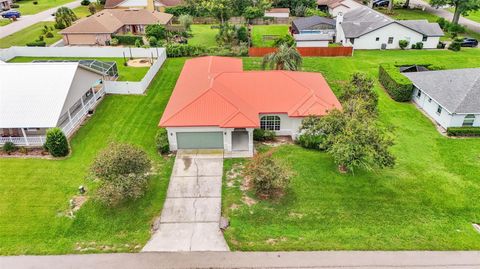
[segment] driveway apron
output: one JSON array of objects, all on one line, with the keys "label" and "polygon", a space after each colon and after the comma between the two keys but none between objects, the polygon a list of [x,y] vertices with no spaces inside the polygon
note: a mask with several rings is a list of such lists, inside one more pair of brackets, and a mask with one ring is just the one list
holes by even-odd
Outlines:
[{"label": "driveway apron", "polygon": [[219,223],[221,215],[221,194],[223,167],[223,150],[184,150],[177,152],[176,158],[168,189],[167,196],[161,215],[158,229],[143,249],[144,252],[159,251],[230,251],[219,227]]}]

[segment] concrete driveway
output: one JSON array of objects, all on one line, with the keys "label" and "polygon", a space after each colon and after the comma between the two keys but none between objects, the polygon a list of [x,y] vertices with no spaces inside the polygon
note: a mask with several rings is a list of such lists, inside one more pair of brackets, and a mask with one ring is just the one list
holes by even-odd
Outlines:
[{"label": "concrete driveway", "polygon": [[158,225],[158,230],[154,233],[151,239],[145,246],[142,251],[146,252],[157,251],[229,251],[228,246],[219,227],[219,223],[221,215],[221,193],[223,169],[223,150],[190,150],[186,151],[178,151],[168,189],[167,196]]}]

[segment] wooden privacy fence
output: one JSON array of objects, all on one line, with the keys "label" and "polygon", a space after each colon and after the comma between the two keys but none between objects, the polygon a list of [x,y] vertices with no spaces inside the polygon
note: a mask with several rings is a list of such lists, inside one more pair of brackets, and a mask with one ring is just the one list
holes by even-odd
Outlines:
[{"label": "wooden privacy fence", "polygon": [[[297,47],[297,49],[302,56],[332,57],[345,56],[353,56],[353,47]],[[267,47],[250,47],[249,50],[249,57],[262,57],[267,54],[275,51],[277,48]]]}]

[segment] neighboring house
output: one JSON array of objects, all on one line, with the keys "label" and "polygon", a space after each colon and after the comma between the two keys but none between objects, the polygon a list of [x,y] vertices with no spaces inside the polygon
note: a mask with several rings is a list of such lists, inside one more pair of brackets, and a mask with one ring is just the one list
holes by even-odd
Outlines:
[{"label": "neighboring house", "polygon": [[166,25],[171,23],[173,15],[156,11],[149,11],[145,9],[112,9],[108,10],[103,10],[93,15],[78,21],[69,27],[61,31],[65,45],[108,45],[111,39],[111,35],[116,35],[129,34],[140,35],[144,34],[146,26],[156,24]]},{"label": "neighboring house", "polygon": [[339,13],[343,13],[344,14],[351,10],[364,5],[359,1],[351,0],[317,0],[317,5],[318,9],[319,9],[330,14],[334,17],[336,17]]},{"label": "neighboring house", "polygon": [[169,142],[171,150],[183,149],[214,148],[224,149],[226,153],[243,152],[251,156],[253,152],[253,129],[258,128],[276,131],[276,135],[297,137],[303,116],[315,115],[322,116],[334,109],[342,109],[340,104],[322,75],[318,73],[283,71],[243,71],[242,59],[209,56],[187,60],[179,77],[173,92],[159,124],[167,129]]},{"label": "neighboring house", "polygon": [[9,10],[11,7],[12,2],[13,4],[12,0],[0,0],[0,11],[5,10]]},{"label": "neighboring house", "polygon": [[336,19],[337,26],[336,29],[336,42],[352,46],[356,49],[399,49],[399,41],[404,40],[408,41],[410,46],[419,42],[423,43],[423,48],[428,49],[435,49],[439,43],[440,39],[444,34],[438,23],[430,23],[426,20],[395,20],[383,14],[365,6],[361,6],[345,14],[339,13]]},{"label": "neighboring house", "polygon": [[336,23],[333,19],[317,16],[311,16],[297,19],[292,22],[291,31],[296,42],[297,47],[328,47],[329,42],[334,41]]},{"label": "neighboring house", "polygon": [[273,9],[267,10],[265,12],[264,17],[268,17],[283,18],[289,18],[290,10],[289,8],[271,8]]},{"label": "neighboring house", "polygon": [[18,145],[33,146],[41,146],[45,141],[45,135],[47,128],[60,127],[68,137],[78,128],[84,117],[99,101],[104,94],[102,83],[102,74],[72,61],[67,63],[4,63],[0,65],[0,144],[10,141]]},{"label": "neighboring house", "polygon": [[469,69],[461,69],[403,73],[407,77],[411,80],[415,87],[413,94],[412,100],[443,128],[467,126],[480,126],[480,68],[473,68]]},{"label": "neighboring house", "polygon": [[106,0],[104,8],[109,9],[126,9],[139,8],[146,9],[150,11],[156,10],[157,11],[164,11],[166,7],[171,7],[181,5],[183,2],[183,0]]}]

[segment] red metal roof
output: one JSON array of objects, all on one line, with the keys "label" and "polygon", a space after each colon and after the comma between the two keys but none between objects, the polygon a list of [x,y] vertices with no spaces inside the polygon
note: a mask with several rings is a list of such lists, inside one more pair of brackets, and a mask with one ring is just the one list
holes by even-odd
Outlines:
[{"label": "red metal roof", "polygon": [[302,117],[310,115],[324,115],[334,108],[341,109],[341,105],[320,73],[284,71],[243,71],[241,59],[222,57],[209,56],[187,60],[184,66],[159,125],[163,127],[210,126],[218,126],[224,128],[254,128],[259,127],[259,114],[286,114],[291,117]]}]

